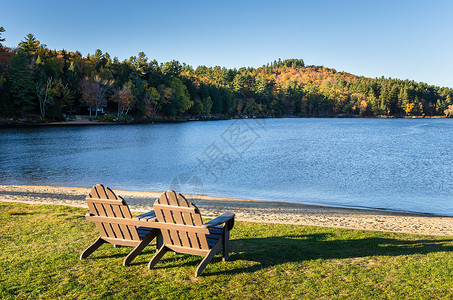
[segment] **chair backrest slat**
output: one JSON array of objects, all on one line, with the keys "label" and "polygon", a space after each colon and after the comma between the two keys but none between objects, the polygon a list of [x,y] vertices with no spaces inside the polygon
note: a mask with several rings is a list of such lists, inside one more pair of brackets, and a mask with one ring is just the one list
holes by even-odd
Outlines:
[{"label": "chair backrest slat", "polygon": [[[189,240],[188,233],[183,231],[179,231],[179,236],[182,246],[190,248],[191,244]],[[181,211],[174,211],[173,214],[174,220],[176,224],[186,225],[183,215]],[[171,193],[167,195],[168,199],[170,205],[175,206],[179,206],[179,202],[176,196],[176,194],[172,193]]]},{"label": "chair backrest slat", "polygon": [[[157,219],[161,222],[165,222],[165,218],[162,210],[161,209],[153,210],[155,211]],[[169,242],[167,241],[171,241],[170,234],[169,230],[163,229],[161,229],[161,233],[163,237],[164,241]],[[160,201],[160,199],[159,199],[154,202],[161,203],[161,201],[163,205],[164,200]],[[162,200],[162,195],[161,198]],[[165,200],[166,202],[166,199]]]},{"label": "chair backrest slat", "polygon": [[[123,206],[119,206],[119,208],[121,212],[123,217],[128,219],[132,219],[132,216],[129,207],[126,205],[121,205]],[[140,239],[138,234],[136,226],[132,225],[128,225],[125,227],[127,227],[133,240],[138,240]],[[125,203],[124,199],[123,202]]]},{"label": "chair backrest slat", "polygon": [[[191,248],[200,249],[201,249],[200,245],[198,241],[197,234],[194,232],[190,232],[186,233],[188,234],[190,246]],[[192,217],[192,213],[188,212],[182,212],[183,216],[184,216],[185,224],[189,226],[194,226],[193,218]],[[180,206],[183,207],[189,207],[189,205],[187,201],[179,201]]]},{"label": "chair backrest slat", "polygon": [[[189,204],[182,194],[177,194],[173,191],[168,191],[161,196],[155,203],[154,211],[159,222],[179,225],[177,229],[163,229],[161,230],[165,243],[176,246],[199,249],[208,250],[209,248],[206,236],[206,231],[201,228],[196,230],[197,232],[193,232],[193,227],[197,226],[201,227],[203,225],[201,215],[197,207],[191,203]],[[190,232],[186,229],[184,228],[191,228]]]},{"label": "chair backrest slat", "polygon": [[[180,246],[182,246],[178,231],[179,230],[170,230],[169,228],[168,233],[173,245]],[[166,223],[169,223],[176,224],[174,217],[171,210],[166,208],[162,208],[162,214]],[[171,205],[168,198],[167,198],[165,194],[163,194],[160,199],[162,205],[163,204],[166,206]]]},{"label": "chair backrest slat", "polygon": [[[128,207],[123,198],[116,195],[111,189],[107,188],[100,184],[98,184],[92,188],[91,192],[86,198],[87,203],[91,213],[96,216],[132,219],[132,216]],[[105,237],[129,240],[140,240],[136,226],[132,225],[128,225],[105,222],[96,222],[96,225],[100,231],[101,237]]]},{"label": "chair backrest slat", "polygon": [[[104,229],[104,231],[106,235],[106,237],[115,237],[112,227],[110,223],[106,223],[102,222],[104,223],[100,223]],[[107,216],[104,206],[102,203],[93,203],[95,210],[96,213],[97,211],[97,215],[102,216]],[[88,200],[87,201],[88,203]]]},{"label": "chair backrest slat", "polygon": [[[97,185],[95,186],[96,192],[97,194],[100,199],[109,199],[109,196],[108,198],[107,194],[103,185]],[[117,199],[115,198],[114,198],[112,199]]]},{"label": "chair backrest slat", "polygon": [[[203,235],[197,233],[198,242],[200,243],[200,249],[209,249],[208,243],[207,240],[206,235],[203,234]],[[195,226],[202,226],[203,224],[201,215],[199,212],[199,210],[195,205],[191,203],[192,206],[195,207],[198,212],[199,213],[194,214],[192,214],[193,220]]]},{"label": "chair backrest slat", "polygon": [[105,191],[107,198],[108,199],[113,199],[118,200],[119,198],[111,189],[107,187],[106,189],[105,187]]},{"label": "chair backrest slat", "polygon": [[[115,238],[125,239],[123,235],[120,227],[119,224],[110,224],[111,227]],[[111,204],[103,204],[104,208],[106,212],[107,217],[116,217]]]},{"label": "chair backrest slat", "polygon": [[[119,228],[121,232],[122,236],[123,239],[127,239],[129,240],[134,239],[131,234],[130,230],[129,230],[127,225],[122,224],[118,224]],[[111,205],[113,212],[116,218],[124,218],[120,208],[120,205]]]},{"label": "chair backrest slat", "polygon": [[[124,203],[125,204],[124,199],[123,199],[115,194],[110,188],[106,188],[105,191],[108,199],[113,199],[117,200],[121,198],[122,202],[121,204],[112,204],[111,206],[115,217],[119,218],[123,218],[127,217],[123,214],[123,212],[121,208],[123,207],[128,211],[127,218],[131,218],[132,217],[129,210],[128,206],[122,204]],[[134,230],[136,226],[132,226],[131,225],[132,229],[129,228],[130,224],[129,226],[123,224],[119,224],[119,228],[121,232],[123,239],[131,240],[138,240],[139,238],[137,231],[138,230]]]}]

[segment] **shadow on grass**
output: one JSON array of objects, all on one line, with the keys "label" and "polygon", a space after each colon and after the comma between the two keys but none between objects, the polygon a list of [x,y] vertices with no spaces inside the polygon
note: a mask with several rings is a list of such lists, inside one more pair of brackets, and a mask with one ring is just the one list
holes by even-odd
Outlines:
[{"label": "shadow on grass", "polygon": [[7,213],[9,216],[17,216],[30,215],[34,214],[33,212],[29,212],[15,210],[11,210],[7,211]]},{"label": "shadow on grass", "polygon": [[[156,265],[153,269],[161,269],[182,267],[191,266],[197,266],[200,262],[202,258],[200,255],[199,260],[193,258],[196,256],[187,255],[170,252],[162,259],[162,263]],[[133,247],[122,246],[116,248],[129,249],[127,250],[121,250],[121,253],[97,254],[96,252],[90,255],[87,259],[100,260],[104,259],[125,258],[129,252],[127,251],[132,251]],[[150,258],[155,254],[156,250],[155,245],[151,245],[148,247],[139,254],[139,256],[146,255]],[[149,262],[149,260],[143,261],[139,261],[136,259],[130,263],[130,266],[139,265],[147,265]],[[100,246],[103,247],[113,247],[113,245],[107,244]]]},{"label": "shadow on grass", "polygon": [[[230,270],[209,272],[209,266],[202,276],[232,275],[247,272],[251,273],[261,269],[291,262],[298,262],[321,259],[325,260],[368,257],[375,256],[399,256],[440,252],[453,251],[453,239],[430,239],[404,240],[393,238],[380,238],[376,237],[357,239],[332,239],[332,234],[322,233],[318,234],[298,235],[289,235],[276,237],[254,238],[230,240],[230,261],[252,261],[257,263],[252,266]],[[159,269],[186,267],[195,267],[200,263],[202,256],[197,259],[190,255],[168,253],[154,268]],[[128,251],[106,255],[91,255],[90,259],[121,258],[126,257]],[[141,251],[140,255],[155,255],[155,244]],[[133,261],[130,265],[145,265],[149,261]],[[212,263],[217,263],[222,260],[217,254]],[[128,249],[132,247],[120,247]]]},{"label": "shadow on grass", "polygon": [[248,272],[254,272],[260,269],[291,262],[299,262],[311,260],[322,259],[328,260],[333,259],[358,258],[373,256],[398,256],[453,251],[453,239],[436,239],[404,240],[389,238],[369,238],[342,240],[338,239],[328,240],[330,234],[311,234],[307,235],[292,235],[276,237],[256,238],[239,239],[230,241],[230,261],[241,260],[257,262],[258,264],[245,268],[240,268],[232,270],[216,272],[207,272],[203,274],[204,276],[234,274]]},{"label": "shadow on grass", "polygon": [[[103,245],[99,249],[105,248],[103,249],[106,250],[106,248],[110,247],[108,255],[104,253],[100,254],[99,255],[99,251],[96,251],[87,258],[88,259],[98,260],[98,259],[121,258],[125,258],[133,249],[133,247],[127,246],[115,246],[107,243]],[[138,254],[140,255],[138,256],[145,255],[154,255],[156,251],[155,245],[150,245]],[[135,262],[134,259],[130,265],[139,265],[147,263],[148,262]],[[117,253],[112,253],[110,252],[114,251]]]},{"label": "shadow on grass", "polygon": [[[108,254],[104,253],[100,254],[96,251],[86,259],[98,260],[109,259],[121,258],[123,259],[132,251],[133,247],[124,246],[116,247],[110,244],[105,244],[100,247],[108,248],[106,247],[117,248],[114,250],[110,249]],[[200,262],[195,260],[188,260],[184,259],[192,256],[188,255],[180,254],[176,254],[173,252],[169,252],[162,261],[166,263],[164,266],[154,266],[155,269],[163,268],[163,269],[171,267],[179,267],[195,265],[195,266]],[[150,259],[156,252],[156,245],[149,245],[137,256],[148,256]],[[139,265],[147,265],[149,262],[149,260],[143,261],[138,261],[136,257],[130,264],[130,266]],[[117,253],[112,253],[113,250]],[[200,260],[202,259],[200,256]],[[124,249],[126,250],[119,250]]]}]

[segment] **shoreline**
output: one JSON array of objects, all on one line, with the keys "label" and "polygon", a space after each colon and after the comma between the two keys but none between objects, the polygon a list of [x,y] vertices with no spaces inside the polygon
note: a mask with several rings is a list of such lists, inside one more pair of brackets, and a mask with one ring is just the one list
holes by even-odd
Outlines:
[{"label": "shoreline", "polygon": [[0,122],[0,128],[15,128],[38,127],[55,127],[87,126],[110,125],[131,125],[142,124],[165,123],[175,123],[199,121],[213,121],[224,120],[247,119],[270,119],[293,118],[301,118],[344,119],[449,119],[444,116],[372,116],[368,117],[354,116],[338,116],[292,116],[270,117],[238,117],[222,118],[218,117],[208,118],[182,119],[168,119],[146,120],[137,120],[125,122],[114,122],[108,121],[104,122],[100,121],[78,120],[68,121],[42,122],[16,122],[12,121],[6,122]]},{"label": "shoreline", "polygon": [[[428,235],[453,235],[453,217],[429,214],[352,208],[320,206],[281,202],[224,198],[218,197],[185,195],[187,199],[199,207],[203,216],[207,218],[213,218],[227,211],[235,213],[238,221],[303,225],[365,230],[370,230]],[[72,206],[86,208],[85,197],[92,188],[18,185],[0,185],[0,202],[15,202],[33,204],[47,204]],[[125,199],[132,211],[141,212],[152,210],[152,204],[164,192],[146,192],[118,190],[114,189],[115,193]]]}]

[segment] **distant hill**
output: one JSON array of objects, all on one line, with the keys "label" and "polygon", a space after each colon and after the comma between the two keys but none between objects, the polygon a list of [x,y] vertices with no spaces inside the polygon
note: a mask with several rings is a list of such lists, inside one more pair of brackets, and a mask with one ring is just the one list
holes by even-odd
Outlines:
[{"label": "distant hill", "polygon": [[199,66],[195,68],[175,60],[163,63],[148,59],[143,52],[122,62],[99,50],[85,57],[79,52],[57,51],[48,49],[30,34],[14,49],[0,46],[0,111],[3,118],[55,119],[59,121],[72,114],[88,114],[108,120],[115,118],[126,120],[131,118],[142,119],[202,118],[244,116],[268,117],[289,116],[319,117],[428,116],[453,116],[453,90],[407,80],[362,77],[320,66],[305,66],[303,59],[280,59],[257,68],[244,67],[239,69]]}]

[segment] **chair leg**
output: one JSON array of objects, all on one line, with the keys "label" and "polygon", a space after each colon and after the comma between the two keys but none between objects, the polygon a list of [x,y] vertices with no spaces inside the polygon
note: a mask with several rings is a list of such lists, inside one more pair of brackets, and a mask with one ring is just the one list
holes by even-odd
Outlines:
[{"label": "chair leg", "polygon": [[94,243],[87,248],[81,253],[80,258],[81,260],[88,257],[90,255],[96,250],[103,244],[106,243],[100,236]]},{"label": "chair leg", "polygon": [[162,247],[163,243],[163,236],[161,231],[159,229],[158,231],[156,241],[156,245],[157,249],[160,249]]},{"label": "chair leg", "polygon": [[155,238],[157,234],[157,230],[153,230],[151,233],[144,237],[142,241],[127,255],[123,262],[123,266],[128,266],[137,255]]},{"label": "chair leg", "polygon": [[220,249],[221,246],[222,248],[222,240],[221,238],[218,242],[204,258],[198,266],[195,272],[195,277],[197,277],[201,275],[201,274],[212,259]]},{"label": "chair leg", "polygon": [[223,261],[227,261],[229,258],[229,230],[228,228],[224,228],[224,232],[222,236],[223,241],[223,245],[222,249],[223,255],[222,259]]},{"label": "chair leg", "polygon": [[168,250],[169,252],[169,248],[167,248],[164,244],[156,253],[155,255],[150,261],[148,265],[148,269],[152,269],[163,256]]}]

